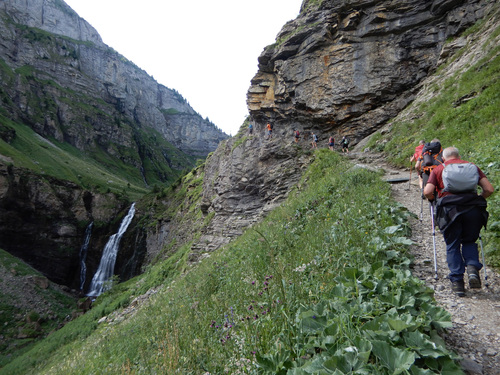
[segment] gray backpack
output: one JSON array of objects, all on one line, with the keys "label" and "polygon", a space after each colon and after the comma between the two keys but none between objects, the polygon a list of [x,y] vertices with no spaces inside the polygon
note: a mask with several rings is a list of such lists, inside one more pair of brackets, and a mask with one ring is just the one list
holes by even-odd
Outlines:
[{"label": "gray backpack", "polygon": [[445,166],[442,175],[444,187],[443,191],[454,193],[477,192],[477,186],[479,179],[478,167],[471,163],[453,163]]}]

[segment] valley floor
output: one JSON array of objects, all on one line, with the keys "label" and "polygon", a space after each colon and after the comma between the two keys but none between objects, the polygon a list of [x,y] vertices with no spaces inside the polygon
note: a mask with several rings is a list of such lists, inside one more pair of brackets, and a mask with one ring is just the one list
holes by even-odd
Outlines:
[{"label": "valley floor", "polygon": [[411,221],[412,231],[412,240],[416,243],[411,248],[414,259],[413,275],[425,281],[427,285],[435,291],[435,298],[439,305],[446,309],[452,316],[453,327],[443,336],[450,348],[463,357],[461,364],[467,374],[500,375],[500,275],[486,264],[486,269],[489,286],[485,288],[484,273],[481,269],[481,276],[483,283],[483,288],[478,290],[469,290],[466,282],[466,296],[461,298],[454,295],[451,291],[450,283],[447,277],[448,272],[445,245],[442,236],[437,227],[435,236],[437,253],[438,279],[435,279],[434,264],[434,255],[429,204],[425,200],[422,208],[422,200],[417,175],[413,172],[410,184],[408,180],[410,171],[396,170],[388,166],[382,157],[371,153],[359,152],[352,152],[348,155],[354,162],[369,168],[382,168],[385,172],[385,180],[407,179],[405,182],[391,184],[394,199],[404,206],[418,217]]}]

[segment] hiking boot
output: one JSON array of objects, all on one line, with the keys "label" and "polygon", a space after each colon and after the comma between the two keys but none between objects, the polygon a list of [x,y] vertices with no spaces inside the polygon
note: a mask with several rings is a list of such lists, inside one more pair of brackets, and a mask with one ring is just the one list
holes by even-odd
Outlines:
[{"label": "hiking boot", "polygon": [[452,291],[456,293],[456,295],[460,297],[464,297],[465,295],[465,288],[463,279],[458,281],[452,281]]},{"label": "hiking boot", "polygon": [[469,265],[467,267],[468,278],[469,280],[469,287],[472,288],[481,288],[481,282],[479,274],[479,272],[475,266]]}]

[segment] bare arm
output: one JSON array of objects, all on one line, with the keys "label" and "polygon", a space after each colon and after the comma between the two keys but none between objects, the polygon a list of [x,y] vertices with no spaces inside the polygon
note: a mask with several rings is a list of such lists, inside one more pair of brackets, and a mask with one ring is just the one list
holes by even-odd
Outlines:
[{"label": "bare arm", "polygon": [[433,200],[434,198],[434,192],[436,188],[436,186],[430,183],[427,183],[424,188],[423,193],[426,198],[430,200]]},{"label": "bare arm", "polygon": [[483,178],[479,180],[479,185],[482,189],[482,191],[481,195],[485,198],[489,197],[494,191],[494,187],[492,185],[486,177],[483,177]]}]

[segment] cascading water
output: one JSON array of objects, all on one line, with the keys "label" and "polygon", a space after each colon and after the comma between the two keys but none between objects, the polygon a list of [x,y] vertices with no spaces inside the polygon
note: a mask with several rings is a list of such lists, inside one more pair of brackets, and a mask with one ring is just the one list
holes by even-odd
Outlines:
[{"label": "cascading water", "polygon": [[79,256],[80,260],[80,290],[83,290],[86,279],[86,260],[88,248],[91,236],[92,226],[93,228],[93,222],[91,222],[87,227],[85,233],[84,241],[81,247]]},{"label": "cascading water", "polygon": [[133,203],[121,224],[117,233],[111,236],[104,249],[99,266],[92,280],[87,296],[97,297],[110,287],[106,283],[113,275],[115,263],[121,238],[126,231],[135,213],[135,203]]}]

